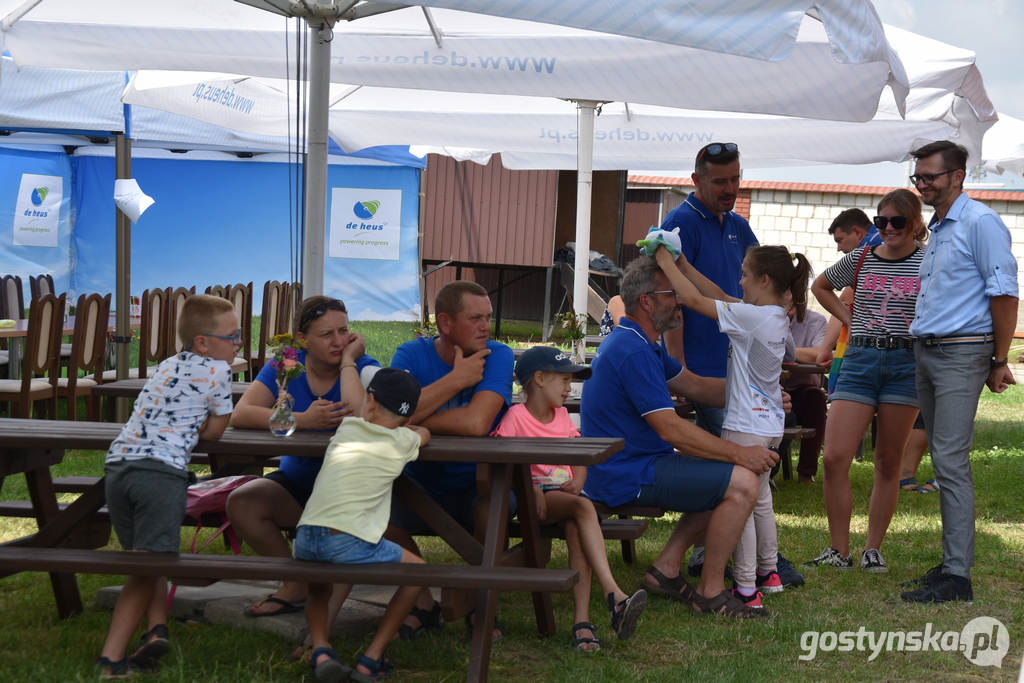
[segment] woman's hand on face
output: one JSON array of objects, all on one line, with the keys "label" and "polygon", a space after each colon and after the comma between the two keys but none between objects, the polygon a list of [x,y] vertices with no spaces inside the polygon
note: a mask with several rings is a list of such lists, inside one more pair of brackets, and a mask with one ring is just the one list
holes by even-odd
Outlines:
[{"label": "woman's hand on face", "polygon": [[354,362],[359,358],[365,354],[365,339],[362,334],[351,333],[348,341],[342,353],[342,362]]},{"label": "woman's hand on face", "polygon": [[335,402],[324,399],[316,399],[305,412],[297,413],[300,421],[299,428],[313,430],[323,430],[335,428],[340,424],[343,418],[353,412],[346,401]]}]

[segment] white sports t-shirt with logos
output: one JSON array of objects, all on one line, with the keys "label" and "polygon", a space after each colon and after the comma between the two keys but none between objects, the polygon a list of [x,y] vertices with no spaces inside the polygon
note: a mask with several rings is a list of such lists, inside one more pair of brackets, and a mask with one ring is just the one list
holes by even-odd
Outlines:
[{"label": "white sports t-shirt with logos", "polygon": [[790,335],[788,316],[782,307],[772,305],[762,306],[745,303],[716,301],[720,331],[730,338],[726,383],[726,415],[722,427],[740,433],[769,437],[782,437],[785,422],[780,383],[781,366],[786,354],[787,339]]}]

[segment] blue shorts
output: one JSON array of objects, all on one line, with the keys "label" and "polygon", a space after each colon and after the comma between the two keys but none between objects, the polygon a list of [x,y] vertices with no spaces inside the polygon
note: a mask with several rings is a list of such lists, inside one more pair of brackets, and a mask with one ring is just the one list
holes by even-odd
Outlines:
[{"label": "blue shorts", "polygon": [[876,349],[871,347],[851,346],[846,350],[835,390],[830,400],[846,400],[876,406],[883,403],[918,406],[916,386],[916,365],[913,349]]},{"label": "blue shorts", "polygon": [[683,512],[701,512],[714,509],[721,502],[728,487],[733,468],[733,464],[678,454],[659,457],[654,464],[654,484],[640,487],[640,493],[634,502],[639,505],[660,507],[667,510]]},{"label": "blue shorts", "polygon": [[334,533],[327,527],[308,525],[298,526],[294,546],[294,555],[295,559],[343,564],[357,564],[387,562],[400,562],[402,555],[402,548],[390,540],[382,539],[375,544],[346,533]]}]

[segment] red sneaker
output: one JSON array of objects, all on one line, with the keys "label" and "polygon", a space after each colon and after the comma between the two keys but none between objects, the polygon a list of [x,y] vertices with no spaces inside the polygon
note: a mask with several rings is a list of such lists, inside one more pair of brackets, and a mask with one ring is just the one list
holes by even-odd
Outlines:
[{"label": "red sneaker", "polygon": [[738,588],[733,588],[732,593],[736,598],[744,603],[747,607],[757,609],[763,609],[764,606],[762,600],[763,595],[760,591],[756,591],[752,596],[746,596],[741,593]]},{"label": "red sneaker", "polygon": [[769,594],[778,593],[784,591],[784,586],[777,571],[773,571],[765,575],[757,574],[755,582],[757,588],[764,593]]}]

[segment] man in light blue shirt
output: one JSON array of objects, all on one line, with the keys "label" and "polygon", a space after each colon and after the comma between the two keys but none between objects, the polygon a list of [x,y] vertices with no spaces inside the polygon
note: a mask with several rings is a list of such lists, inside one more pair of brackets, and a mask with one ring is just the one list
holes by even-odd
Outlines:
[{"label": "man in light blue shirt", "polygon": [[936,210],[929,226],[932,232],[920,269],[921,290],[917,299],[916,315],[909,332],[917,338],[915,349],[918,400],[928,436],[936,478],[941,492],[943,562],[906,586],[914,589],[901,594],[902,600],[926,603],[974,599],[969,574],[974,562],[975,511],[973,483],[969,459],[978,400],[983,386],[998,394],[1016,382],[1007,365],[1007,356],[1016,325],[1018,297],[1016,260],[1011,251],[1011,235],[997,214],[986,206],[969,198],[962,188],[966,172],[967,150],[954,142],[933,142],[912,153],[918,162],[911,178],[925,202]]}]

